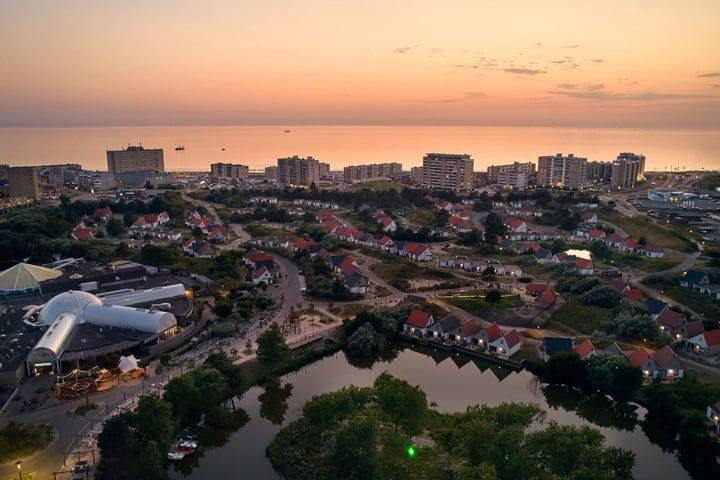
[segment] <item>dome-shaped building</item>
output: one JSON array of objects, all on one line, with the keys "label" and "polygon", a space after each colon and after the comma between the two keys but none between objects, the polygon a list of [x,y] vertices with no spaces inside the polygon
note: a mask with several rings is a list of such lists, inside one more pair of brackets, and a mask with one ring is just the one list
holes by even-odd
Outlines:
[{"label": "dome-shaped building", "polygon": [[85,323],[85,307],[89,304],[102,304],[102,301],[96,296],[88,292],[80,291],[69,291],[55,296],[44,305],[39,315],[39,320],[49,327],[62,313],[71,313],[75,315],[80,323]]}]

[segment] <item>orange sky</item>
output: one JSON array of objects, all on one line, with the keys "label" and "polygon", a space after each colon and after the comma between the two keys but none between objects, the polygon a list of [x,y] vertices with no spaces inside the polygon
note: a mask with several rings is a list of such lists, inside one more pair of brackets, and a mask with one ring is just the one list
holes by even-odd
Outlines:
[{"label": "orange sky", "polygon": [[340,0],[147,0],[32,0],[1,0],[0,15],[0,126],[191,125],[315,124],[488,125],[720,128],[720,0],[609,0],[604,2],[515,0],[367,0],[351,2]]}]

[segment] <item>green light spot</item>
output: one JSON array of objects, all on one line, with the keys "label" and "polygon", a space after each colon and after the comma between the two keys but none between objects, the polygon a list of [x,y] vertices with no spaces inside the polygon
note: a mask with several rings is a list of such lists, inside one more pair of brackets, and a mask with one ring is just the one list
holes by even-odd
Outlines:
[{"label": "green light spot", "polygon": [[410,458],[413,458],[415,455],[415,450],[412,445],[407,448],[407,453]]}]

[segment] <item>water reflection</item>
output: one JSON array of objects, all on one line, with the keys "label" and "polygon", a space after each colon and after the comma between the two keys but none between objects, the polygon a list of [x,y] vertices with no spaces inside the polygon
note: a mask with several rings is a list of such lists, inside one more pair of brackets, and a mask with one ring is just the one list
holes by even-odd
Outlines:
[{"label": "water reflection", "polygon": [[282,386],[279,378],[275,377],[268,380],[264,385],[264,392],[257,397],[260,404],[260,416],[268,420],[275,425],[281,425],[285,419],[285,415],[288,409],[288,400],[292,394],[293,386],[290,382]]},{"label": "water reflection", "polygon": [[577,390],[562,386],[544,385],[542,391],[549,407],[556,410],[559,408],[576,413],[580,417],[598,426],[627,431],[633,431],[638,423],[637,407],[629,402],[617,404],[603,395],[587,395]]}]

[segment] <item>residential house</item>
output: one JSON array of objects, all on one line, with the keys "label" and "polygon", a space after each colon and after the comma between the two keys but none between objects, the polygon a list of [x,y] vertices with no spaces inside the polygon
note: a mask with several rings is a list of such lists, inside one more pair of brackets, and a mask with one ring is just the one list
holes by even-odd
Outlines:
[{"label": "residential house", "polygon": [[625,251],[625,238],[621,235],[617,233],[612,233],[605,238],[605,243],[608,247],[613,248],[620,251]]},{"label": "residential house", "polygon": [[427,335],[427,330],[434,322],[433,316],[429,313],[421,310],[413,309],[409,314],[404,323],[403,330],[407,334],[423,337]]},{"label": "residential house", "polygon": [[645,305],[646,304],[648,311],[653,320],[657,320],[657,317],[665,310],[669,308],[668,304],[659,300],[649,298],[644,301]]},{"label": "residential house", "polygon": [[438,258],[438,266],[440,267],[455,268],[456,264],[455,261],[455,257],[449,256],[443,256]]},{"label": "residential house", "polygon": [[693,291],[706,295],[717,301],[720,300],[720,286],[713,284],[708,284],[702,285],[696,284],[692,286]]},{"label": "residential house", "polygon": [[191,237],[183,243],[182,248],[183,252],[186,254],[190,255],[194,252],[192,248],[195,243],[195,238]]},{"label": "residential house", "polygon": [[594,272],[594,267],[592,261],[589,259],[581,258],[577,258],[575,263],[577,268],[580,275],[592,275]]},{"label": "residential house", "polygon": [[687,343],[696,354],[708,357],[713,357],[720,353],[720,329],[706,331],[693,337],[687,338]]},{"label": "residential house", "polygon": [[82,228],[77,228],[71,232],[71,237],[76,240],[86,241],[87,240],[95,239],[92,229],[88,228],[84,228],[80,227]]},{"label": "residential house", "polygon": [[454,333],[455,337],[455,341],[462,344],[468,344],[472,343],[473,339],[473,335],[480,331],[480,327],[475,321],[471,320],[466,320]]},{"label": "residential house", "polygon": [[353,293],[360,294],[366,294],[369,288],[369,277],[362,274],[359,270],[355,270],[352,274],[344,277],[344,283],[347,288]]},{"label": "residential house", "polygon": [[678,342],[683,335],[680,330],[687,322],[685,315],[670,309],[665,309],[656,319],[661,333],[672,336],[681,335],[681,337],[677,337]]},{"label": "residential house", "polygon": [[683,377],[684,370],[677,354],[668,346],[664,346],[653,353],[651,357],[655,365],[656,371],[656,378],[666,381],[673,381]]},{"label": "residential house", "polygon": [[710,284],[709,278],[706,272],[699,270],[692,269],[683,273],[680,281],[680,285],[684,287],[694,288],[695,285],[706,285]]},{"label": "residential house", "polygon": [[633,351],[625,354],[627,361],[632,365],[640,368],[645,379],[653,379],[656,375],[656,367],[650,356],[649,352],[642,347],[641,347]]},{"label": "residential house", "polygon": [[230,238],[224,226],[216,226],[207,234],[207,239],[212,242],[224,243]]},{"label": "residential house", "polygon": [[389,236],[385,235],[383,235],[378,241],[377,243],[379,248],[385,251],[390,252],[394,252],[395,250],[395,244],[393,240]]},{"label": "residential house", "polygon": [[416,243],[408,243],[404,246],[408,256],[412,259],[419,262],[426,262],[432,260],[432,252],[429,246],[424,244]]},{"label": "residential house", "polygon": [[615,290],[619,293],[623,295],[625,295],[625,293],[631,289],[630,285],[625,281],[618,279],[611,279],[608,284]]},{"label": "residential house", "polygon": [[450,339],[451,332],[453,332],[459,325],[459,321],[451,315],[448,315],[437,322],[436,322],[427,328],[428,337],[438,340],[446,340]]},{"label": "residential house", "polygon": [[546,362],[548,361],[551,356],[561,352],[571,352],[573,349],[572,338],[568,337],[544,337],[542,346],[541,347],[541,359]]},{"label": "residential house", "polygon": [[581,217],[584,224],[593,225],[597,224],[598,222],[598,218],[596,213],[592,212],[584,212]]},{"label": "residential house", "polygon": [[534,305],[543,308],[547,308],[553,305],[557,302],[558,296],[551,286],[544,284],[531,283],[526,285],[526,294],[535,297]]},{"label": "residential house", "polygon": [[597,355],[597,351],[589,338],[579,344],[574,347],[573,350],[575,352],[579,355],[581,359],[589,358]]},{"label": "residential house", "polygon": [[523,233],[527,232],[527,225],[525,221],[514,217],[507,217],[504,221],[505,224],[510,231],[514,233]]},{"label": "residential house", "polygon": [[211,246],[208,242],[202,241],[204,242],[195,242],[192,246],[192,256],[199,258],[214,258],[214,252]]},{"label": "residential house", "polygon": [[379,222],[381,226],[382,231],[387,232],[393,232],[397,230],[397,226],[393,219],[391,217],[387,216],[383,216],[379,218]]},{"label": "residential house", "polygon": [[490,343],[490,350],[509,357],[516,353],[520,349],[522,342],[518,333],[515,329],[512,329],[496,340]]},{"label": "residential house", "polygon": [[553,253],[549,250],[544,248],[540,248],[535,254],[535,256],[539,263],[543,264],[548,263],[552,263],[553,261]]},{"label": "residential house", "polygon": [[109,221],[112,216],[112,212],[109,206],[105,206],[107,207],[103,207],[95,209],[93,216],[95,220]]},{"label": "residential house", "polygon": [[638,288],[629,288],[625,293],[625,297],[628,302],[641,302],[645,300],[644,294],[642,290]]},{"label": "residential house", "polygon": [[604,240],[606,237],[604,230],[594,229],[589,232],[588,237],[589,241]]},{"label": "residential house", "polygon": [[635,249],[635,253],[645,257],[654,258],[660,258],[664,257],[664,248],[658,244],[648,243],[644,244],[646,245],[640,245]]},{"label": "residential house", "polygon": [[273,283],[273,275],[265,266],[261,266],[260,268],[255,270],[252,275],[252,280],[253,284],[258,285],[262,283],[269,285]]},{"label": "residential house", "polygon": [[720,435],[720,402],[718,402],[713,405],[708,405],[706,412],[706,416],[710,422],[712,426],[713,431],[716,435]]},{"label": "residential house", "polygon": [[497,322],[493,322],[493,323],[489,325],[472,335],[473,343],[475,343],[481,348],[486,350],[490,350],[491,344],[497,340],[502,337],[502,332]]}]

